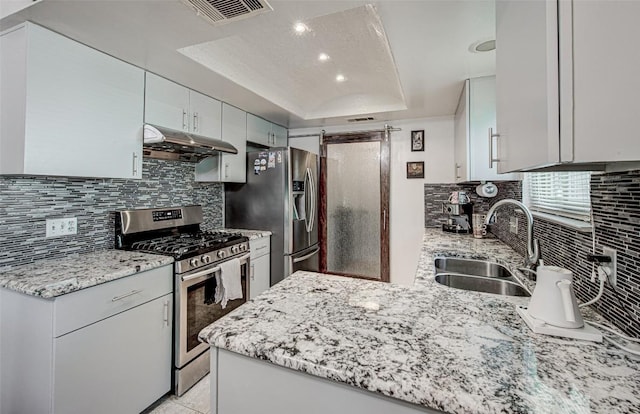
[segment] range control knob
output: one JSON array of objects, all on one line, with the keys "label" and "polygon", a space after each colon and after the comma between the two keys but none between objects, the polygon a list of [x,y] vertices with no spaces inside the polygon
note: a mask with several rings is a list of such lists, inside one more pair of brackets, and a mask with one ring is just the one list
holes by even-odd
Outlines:
[{"label": "range control knob", "polygon": [[225,257],[226,256],[225,251],[222,250],[217,252],[217,257],[221,259]]},{"label": "range control knob", "polygon": [[231,253],[234,254],[235,254],[239,252],[239,248],[236,244],[236,246],[232,246],[231,249]]},{"label": "range control knob", "polygon": [[244,244],[240,246],[240,250],[242,251],[246,251],[247,250],[247,246]]},{"label": "range control knob", "polygon": [[203,255],[200,259],[202,263],[206,264],[210,263],[211,259],[212,258],[208,255]]},{"label": "range control knob", "polygon": [[189,263],[192,267],[197,267],[200,263],[200,261],[196,258],[194,258],[190,260]]}]

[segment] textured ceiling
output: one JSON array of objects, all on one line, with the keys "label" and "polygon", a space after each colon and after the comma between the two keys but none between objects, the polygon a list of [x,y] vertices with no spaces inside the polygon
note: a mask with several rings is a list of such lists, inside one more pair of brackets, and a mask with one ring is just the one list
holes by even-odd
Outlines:
[{"label": "textured ceiling", "polygon": [[[255,26],[240,34],[179,49],[180,52],[219,74],[248,89],[304,119],[313,119],[403,110],[407,108],[382,22],[373,5],[363,6],[313,18],[303,21],[305,32],[296,33],[293,24],[275,27]],[[328,55],[328,59],[321,61],[318,56],[322,53]],[[339,82],[335,79],[340,74],[346,80]]]}]

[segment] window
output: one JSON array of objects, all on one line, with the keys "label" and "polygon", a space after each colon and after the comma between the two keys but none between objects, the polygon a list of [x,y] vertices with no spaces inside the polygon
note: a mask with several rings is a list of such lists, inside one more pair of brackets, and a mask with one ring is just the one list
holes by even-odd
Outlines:
[{"label": "window", "polygon": [[556,172],[526,173],[523,183],[523,195],[524,203],[533,211],[551,214],[584,221],[590,222],[590,172]]}]

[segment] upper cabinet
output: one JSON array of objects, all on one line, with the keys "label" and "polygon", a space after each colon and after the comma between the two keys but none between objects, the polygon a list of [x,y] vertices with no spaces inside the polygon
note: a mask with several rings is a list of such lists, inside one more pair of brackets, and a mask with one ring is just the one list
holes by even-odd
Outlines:
[{"label": "upper cabinet", "polygon": [[31,23],[26,23],[1,33],[0,38],[0,100],[3,104],[0,110],[0,174],[127,178],[141,178],[142,142],[144,91],[144,71],[112,57]]},{"label": "upper cabinet", "polygon": [[495,76],[466,79],[455,115],[455,156],[456,182],[479,181],[518,180],[517,174],[498,174],[495,163],[490,159],[495,158],[496,146],[491,136],[495,130],[496,110]]},{"label": "upper cabinet", "polygon": [[278,125],[272,123],[252,114],[247,114],[247,140],[259,144],[269,147],[278,147],[287,146],[287,129]]},{"label": "upper cabinet", "polygon": [[640,109],[640,101],[636,96],[640,86],[640,55],[621,45],[640,36],[640,28],[635,20],[640,13],[640,2],[530,1],[500,0],[496,2],[497,78],[497,110],[498,172],[504,172],[543,169],[548,167],[569,169],[602,168],[604,163],[611,163],[640,160],[640,146],[636,129],[636,119]]},{"label": "upper cabinet", "polygon": [[237,154],[222,153],[217,156],[207,158],[196,165],[196,181],[207,182],[227,182],[246,183],[246,161],[247,113],[223,102],[222,107],[222,139],[231,144],[238,150]]},{"label": "upper cabinet", "polygon": [[284,147],[288,145],[288,130],[280,125],[275,124],[271,124],[272,128],[272,132],[273,144],[272,146],[277,147]]},{"label": "upper cabinet", "polygon": [[221,102],[210,97],[184,87],[147,71],[146,77],[144,122],[176,130],[188,132],[213,138],[221,139],[221,124],[222,110]]}]

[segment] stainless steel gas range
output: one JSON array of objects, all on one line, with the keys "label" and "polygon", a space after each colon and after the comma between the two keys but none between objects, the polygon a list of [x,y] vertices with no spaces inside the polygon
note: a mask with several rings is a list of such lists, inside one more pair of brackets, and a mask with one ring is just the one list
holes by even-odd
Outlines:
[{"label": "stainless steel gas range", "polygon": [[[250,259],[248,238],[236,233],[208,232],[199,230],[203,217],[201,205],[169,208],[125,210],[116,212],[116,248],[173,256],[175,260],[174,273],[175,277],[174,288],[174,393],[180,396],[209,372],[209,345],[198,342],[198,333],[202,329],[247,301],[249,290],[248,270],[250,266]],[[240,262],[243,298],[229,301],[224,309],[214,299],[216,284],[216,273],[220,271],[220,263],[237,258]]]}]

